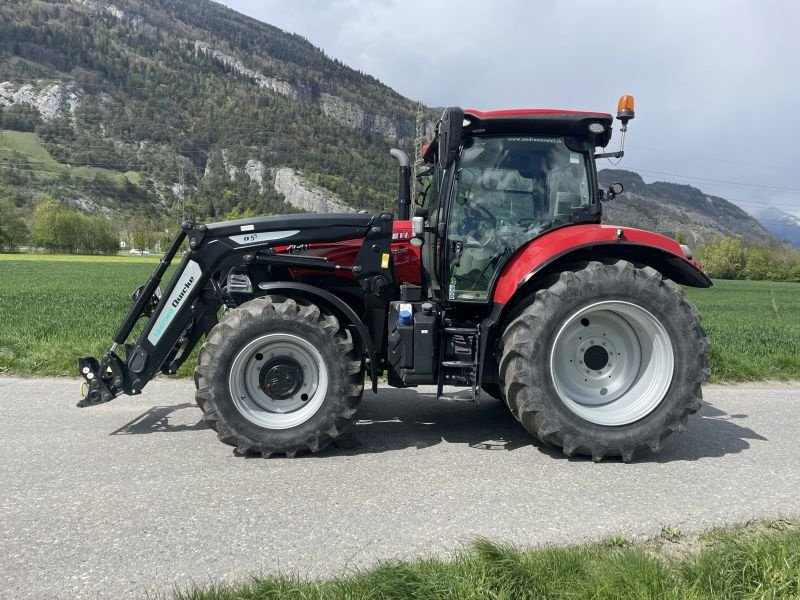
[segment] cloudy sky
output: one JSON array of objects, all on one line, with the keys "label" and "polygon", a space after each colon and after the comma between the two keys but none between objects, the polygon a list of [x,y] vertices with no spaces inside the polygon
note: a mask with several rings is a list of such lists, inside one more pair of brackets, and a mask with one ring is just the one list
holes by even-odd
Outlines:
[{"label": "cloudy sky", "polygon": [[327,54],[372,75],[404,95],[432,106],[456,105],[473,108],[547,107],[614,112],[620,94],[634,94],[638,116],[631,124],[622,166],[640,172],[647,181],[663,180],[687,183],[732,200],[749,211],[769,204],[800,215],[800,181],[795,150],[800,123],[800,1],[731,0],[620,2],[616,0],[460,0],[223,0],[230,7],[281,28],[302,35]]}]

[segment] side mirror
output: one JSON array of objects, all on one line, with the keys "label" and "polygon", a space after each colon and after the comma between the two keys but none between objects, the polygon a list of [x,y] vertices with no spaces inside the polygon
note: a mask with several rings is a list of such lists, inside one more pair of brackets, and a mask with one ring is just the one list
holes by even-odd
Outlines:
[{"label": "side mirror", "polygon": [[421,237],[424,233],[424,218],[421,216],[415,216],[411,218],[412,224],[412,232],[415,237]]},{"label": "side mirror", "polygon": [[438,147],[438,159],[440,168],[447,169],[454,161],[461,143],[463,123],[464,119],[464,110],[458,107],[450,107],[445,109],[439,122]]},{"label": "side mirror", "polygon": [[624,189],[623,185],[620,183],[614,183],[609,186],[604,199],[609,201],[614,199],[618,195],[622,193]]}]

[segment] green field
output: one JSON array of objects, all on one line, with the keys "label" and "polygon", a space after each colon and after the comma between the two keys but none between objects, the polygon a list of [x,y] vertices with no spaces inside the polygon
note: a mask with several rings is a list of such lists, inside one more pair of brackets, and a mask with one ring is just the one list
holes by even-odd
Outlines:
[{"label": "green field", "polygon": [[[85,257],[38,255],[0,255],[0,372],[29,375],[76,375],[76,357],[87,355],[101,355],[109,345],[118,325],[130,305],[129,292],[145,282],[157,262],[155,257]],[[705,290],[689,289],[688,294],[703,314],[703,321],[712,343],[711,359],[712,381],[721,382],[775,379],[800,379],[800,284],[738,281],[718,281],[713,288]],[[180,372],[189,373],[191,366],[187,364]]]},{"label": "green field", "polygon": [[688,296],[701,312],[704,326],[712,343],[710,359],[713,381],[740,381],[782,379],[800,379],[800,284],[768,282],[717,280],[711,289],[686,288]]}]

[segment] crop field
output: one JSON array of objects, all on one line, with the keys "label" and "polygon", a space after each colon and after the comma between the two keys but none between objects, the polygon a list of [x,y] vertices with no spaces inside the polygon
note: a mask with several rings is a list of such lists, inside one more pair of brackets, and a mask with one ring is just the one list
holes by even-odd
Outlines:
[{"label": "crop field", "polygon": [[149,257],[76,257],[61,257],[30,255],[15,256],[9,260],[9,255],[0,255],[0,371],[28,375],[73,375],[77,373],[76,361],[79,356],[103,354],[130,304],[130,292],[146,281],[158,261]]},{"label": "crop field", "polygon": [[[36,255],[0,255],[0,372],[28,375],[76,376],[76,358],[85,355],[99,356],[110,345],[113,334],[130,305],[129,293],[145,282],[158,260],[152,257],[87,257]],[[738,281],[719,281],[709,290],[687,289],[688,294],[703,314],[703,322],[712,343],[711,359],[712,381],[721,382],[779,379],[800,379],[800,284]],[[192,368],[187,362],[180,374],[188,374]]]},{"label": "crop field", "polygon": [[800,284],[770,282],[717,280],[711,289],[686,288],[687,295],[701,312],[704,327],[712,343],[710,359],[713,381],[738,381],[784,379],[800,379]]}]

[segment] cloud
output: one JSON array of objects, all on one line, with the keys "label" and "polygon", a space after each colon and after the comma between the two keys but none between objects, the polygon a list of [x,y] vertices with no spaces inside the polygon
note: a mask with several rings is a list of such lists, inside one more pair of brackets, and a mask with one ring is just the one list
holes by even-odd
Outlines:
[{"label": "cloud", "polygon": [[[693,183],[707,191],[739,201],[744,208],[771,201],[800,212],[800,187],[791,168],[800,102],[800,84],[795,74],[800,53],[796,24],[800,21],[800,3],[771,1],[753,2],[723,0],[635,2],[600,0],[475,1],[317,0],[226,0],[224,4],[281,28],[304,36],[331,56],[372,75],[404,95],[432,106],[453,105],[481,108],[536,106],[613,111],[619,94],[632,93],[637,99],[637,118],[630,127],[630,151],[621,166],[684,176],[644,176]],[[690,178],[746,183],[741,185],[696,181]],[[757,187],[761,184],[784,188],[782,192]]]}]

